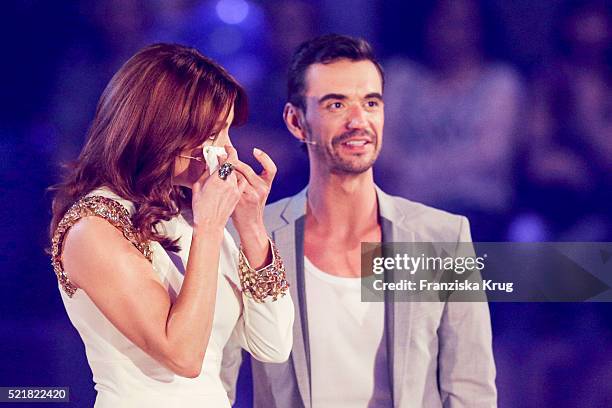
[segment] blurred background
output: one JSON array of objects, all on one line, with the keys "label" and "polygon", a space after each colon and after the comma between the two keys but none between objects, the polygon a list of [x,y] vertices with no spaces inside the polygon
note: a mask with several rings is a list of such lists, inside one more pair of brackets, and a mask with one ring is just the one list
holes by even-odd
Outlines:
[{"label": "blurred background", "polygon": [[[365,0],[262,1],[254,0],[158,0],[58,1],[27,0],[2,2],[0,33],[3,43],[0,82],[0,183],[1,269],[0,386],[70,386],[72,406],[92,406],[95,395],[82,344],[65,313],[45,249],[51,202],[44,189],[58,180],[59,163],[76,158],[102,89],[122,63],[144,45],[156,42],[175,42],[194,46],[226,66],[250,93],[250,123],[231,134],[243,158],[253,163],[249,152],[255,145],[267,151],[280,167],[270,201],[297,193],[307,183],[308,159],[284,127],[281,114],[285,99],[285,72],[293,47],[315,35],[333,32],[363,37],[371,42],[386,71],[384,148],[375,170],[376,182],[389,192],[470,217],[474,241],[612,241],[612,34],[610,1],[520,0],[447,0],[433,1]],[[499,304],[491,304],[500,407],[612,407],[612,304],[575,303]],[[250,373],[244,369],[240,379],[238,407],[250,407]]]}]

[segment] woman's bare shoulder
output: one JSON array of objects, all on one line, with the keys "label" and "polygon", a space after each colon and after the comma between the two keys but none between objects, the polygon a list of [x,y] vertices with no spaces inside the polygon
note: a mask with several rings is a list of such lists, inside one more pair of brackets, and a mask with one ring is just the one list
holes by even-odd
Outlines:
[{"label": "woman's bare shoulder", "polygon": [[108,198],[95,196],[85,198],[80,200],[68,210],[60,222],[53,237],[52,254],[52,263],[61,285],[68,295],[72,296],[78,287],[83,274],[88,274],[98,270],[98,266],[120,261],[127,256],[131,259],[135,257],[142,261],[151,261],[152,257],[149,243],[140,241],[136,232],[132,226],[127,210],[118,202]]}]

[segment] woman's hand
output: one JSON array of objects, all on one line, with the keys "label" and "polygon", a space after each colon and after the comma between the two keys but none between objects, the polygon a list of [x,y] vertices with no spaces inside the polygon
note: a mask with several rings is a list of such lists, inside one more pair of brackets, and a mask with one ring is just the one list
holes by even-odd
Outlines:
[{"label": "woman's hand", "polygon": [[271,158],[264,152],[258,149],[253,149],[253,155],[263,167],[263,171],[259,175],[248,165],[238,160],[236,150],[230,146],[225,146],[229,154],[228,160],[234,165],[240,185],[245,184],[240,200],[235,207],[232,217],[233,223],[240,237],[241,245],[246,256],[252,266],[257,267],[265,265],[271,258],[268,239],[263,220],[263,214],[267,199],[270,192],[272,183],[277,171],[277,167]]},{"label": "woman's hand", "polygon": [[258,149],[253,150],[254,157],[261,163],[263,170],[259,175],[247,164],[238,160],[236,150],[230,146],[226,146],[229,154],[228,160],[233,164],[235,169],[238,173],[237,176],[240,183],[245,183],[245,187],[232,215],[232,220],[237,230],[240,235],[249,234],[253,231],[260,233],[264,228],[263,217],[263,212],[271,187],[272,183],[277,171],[276,165],[266,153]]},{"label": "woman's hand", "polygon": [[[245,180],[239,180],[235,171],[231,172],[225,180],[221,179],[215,170],[211,175],[208,168],[192,186],[192,204],[194,229],[204,228],[223,229],[234,210],[248,184]],[[219,160],[220,165],[227,161],[233,164],[238,161],[236,150],[226,145],[227,158]]]}]

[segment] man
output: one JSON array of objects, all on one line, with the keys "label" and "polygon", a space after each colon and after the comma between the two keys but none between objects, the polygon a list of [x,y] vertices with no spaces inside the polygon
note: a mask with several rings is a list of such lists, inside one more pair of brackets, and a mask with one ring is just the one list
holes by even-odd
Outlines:
[{"label": "man", "polygon": [[383,193],[374,183],[372,167],[381,149],[384,118],[383,73],[367,42],[344,36],[326,35],[301,44],[294,55],[288,78],[289,98],[284,110],[284,120],[290,132],[307,147],[310,164],[309,184],[301,193],[268,206],[265,215],[266,225],[284,258],[292,297],[297,300],[293,347],[290,359],[284,364],[267,364],[252,360],[255,408],[379,407],[496,407],[495,369],[492,355],[489,311],[486,303],[450,303],[360,302],[360,243],[400,241],[449,242],[471,241],[467,219]]}]

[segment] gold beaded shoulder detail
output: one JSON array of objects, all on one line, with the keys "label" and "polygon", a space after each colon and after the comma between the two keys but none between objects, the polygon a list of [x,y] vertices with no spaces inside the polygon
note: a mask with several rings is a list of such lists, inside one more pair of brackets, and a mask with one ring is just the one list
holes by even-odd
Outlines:
[{"label": "gold beaded shoulder detail", "polygon": [[51,258],[51,262],[55,273],[59,282],[63,289],[69,297],[73,296],[77,289],[70,281],[63,268],[61,258],[65,236],[70,228],[78,221],[82,218],[90,216],[96,216],[104,219],[123,233],[124,237],[130,241],[145,257],[150,262],[152,262],[152,254],[149,242],[143,242],[139,241],[127,210],[125,207],[115,200],[101,196],[90,196],[82,198],[70,207],[60,221],[55,231],[52,239]]}]

